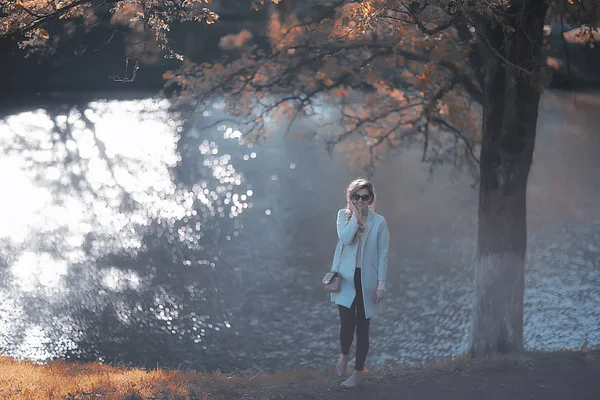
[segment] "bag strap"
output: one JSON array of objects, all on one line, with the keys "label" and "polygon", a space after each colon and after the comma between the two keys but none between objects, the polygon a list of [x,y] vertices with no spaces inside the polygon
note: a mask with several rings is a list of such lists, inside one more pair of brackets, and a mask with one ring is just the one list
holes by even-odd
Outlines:
[{"label": "bag strap", "polygon": [[341,264],[342,259],[341,258],[345,246],[342,242],[342,246],[340,252],[340,259],[338,263],[336,269],[335,267],[334,272],[339,272],[339,268]]},{"label": "bag strap", "polygon": [[[340,252],[340,259],[337,266],[334,270],[334,272],[339,272],[339,268],[341,264],[341,257],[343,253],[343,251],[345,247],[345,246],[342,242],[342,246]],[[349,221],[349,219],[347,216],[346,219],[346,225]],[[341,243],[341,239],[338,239],[338,243]]]}]

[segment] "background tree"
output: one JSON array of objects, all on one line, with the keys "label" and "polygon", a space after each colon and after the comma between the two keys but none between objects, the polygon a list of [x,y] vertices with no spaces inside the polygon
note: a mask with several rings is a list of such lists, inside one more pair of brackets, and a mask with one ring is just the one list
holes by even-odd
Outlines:
[{"label": "background tree", "polygon": [[[92,29],[102,24],[112,26],[112,35],[106,40],[108,45],[117,33],[125,34],[127,48],[126,57],[125,73],[113,76],[113,80],[126,83],[134,81],[141,64],[155,62],[158,56],[163,55],[167,58],[182,60],[182,56],[171,47],[169,41],[169,33],[174,24],[189,22],[215,23],[220,17],[206,6],[212,4],[211,0],[50,0],[0,0],[0,40],[11,37],[16,38],[27,56],[32,54],[55,55],[66,46],[70,39],[87,34]],[[85,51],[77,48],[76,53]]]},{"label": "background tree", "polygon": [[[309,136],[324,142],[330,150],[349,157],[353,163],[372,169],[390,150],[416,143],[423,145],[423,160],[434,166],[444,162],[475,171],[479,178],[479,219],[470,352],[477,357],[492,351],[514,351],[523,347],[523,306],[525,255],[527,244],[526,213],[526,188],[534,147],[539,99],[545,83],[543,65],[544,23],[555,18],[583,26],[591,44],[600,15],[600,1],[566,0],[413,1],[379,0],[314,0],[298,2],[286,0],[273,9],[262,39],[247,30],[221,39],[221,46],[231,52],[220,62],[197,65],[186,60],[180,70],[165,74],[169,90],[176,89],[176,104],[200,106],[220,95],[227,96],[231,114],[239,119],[248,137],[261,140],[270,121],[285,121],[290,132],[297,118],[310,118],[319,125]],[[0,0],[0,38],[20,33],[22,46],[44,49],[53,48],[52,35],[43,27],[53,20],[81,18],[85,27],[92,27],[96,8],[110,5],[114,20],[141,26],[145,36],[150,32],[161,47],[168,49],[168,27],[175,21],[197,20],[216,21],[218,16],[201,5],[209,0],[166,1],[150,0],[93,1],[21,0],[16,2]],[[267,1],[247,1],[250,8],[257,9]]]}]

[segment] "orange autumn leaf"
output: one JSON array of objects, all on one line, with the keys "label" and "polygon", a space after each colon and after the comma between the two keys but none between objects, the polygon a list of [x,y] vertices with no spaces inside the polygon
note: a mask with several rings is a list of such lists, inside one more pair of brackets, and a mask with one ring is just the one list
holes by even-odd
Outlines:
[{"label": "orange autumn leaf", "polygon": [[347,98],[349,95],[349,91],[345,89],[338,89],[334,92],[336,96],[343,99],[343,98]]}]

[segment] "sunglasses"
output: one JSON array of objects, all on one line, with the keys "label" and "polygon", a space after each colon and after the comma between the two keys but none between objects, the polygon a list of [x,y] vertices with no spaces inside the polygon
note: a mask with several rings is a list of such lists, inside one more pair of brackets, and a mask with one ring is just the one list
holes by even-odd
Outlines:
[{"label": "sunglasses", "polygon": [[370,196],[369,194],[365,195],[354,194],[351,198],[355,201],[361,200],[361,199],[366,202],[370,200]]}]

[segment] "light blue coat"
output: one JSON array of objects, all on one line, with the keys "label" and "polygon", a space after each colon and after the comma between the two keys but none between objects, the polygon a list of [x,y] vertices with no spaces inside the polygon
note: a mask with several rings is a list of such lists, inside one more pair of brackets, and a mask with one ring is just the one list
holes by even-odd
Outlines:
[{"label": "light blue coat", "polygon": [[[361,278],[365,311],[365,315],[367,319],[381,312],[382,303],[374,303],[374,297],[379,280],[386,280],[388,264],[389,232],[384,217],[369,209],[366,221],[367,229],[363,235],[362,248]],[[359,226],[357,220],[351,219],[346,223],[345,209],[340,209],[337,215],[337,231],[339,240],[334,255],[331,271],[338,270],[341,275],[341,288],[339,293],[332,293],[330,297],[332,302],[350,308],[356,295],[354,280],[354,275],[356,267],[357,241],[353,240]]]}]

